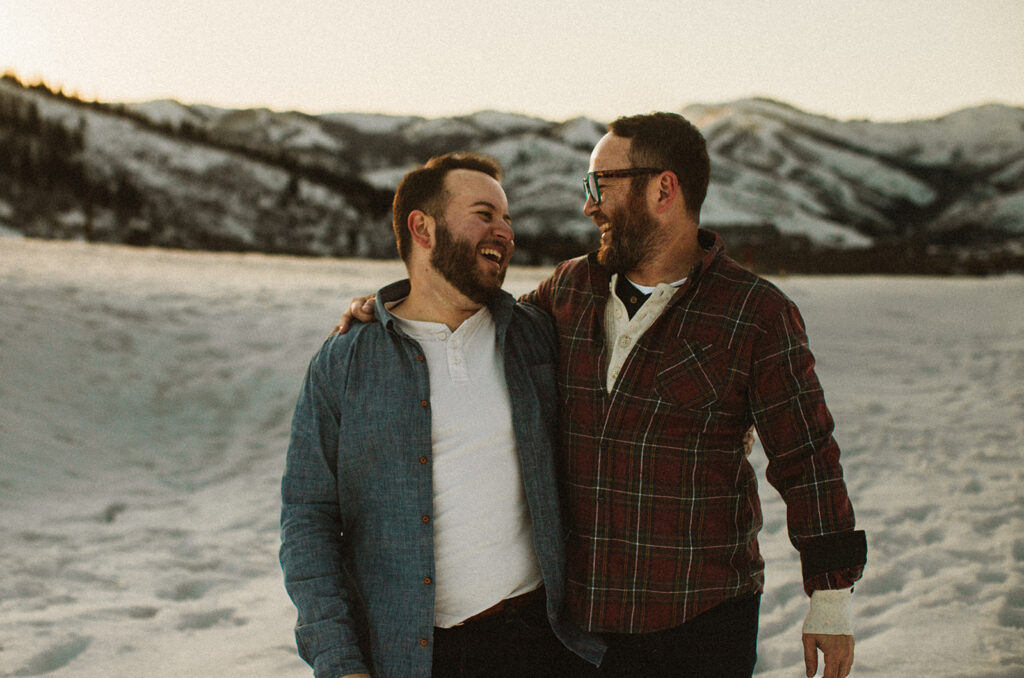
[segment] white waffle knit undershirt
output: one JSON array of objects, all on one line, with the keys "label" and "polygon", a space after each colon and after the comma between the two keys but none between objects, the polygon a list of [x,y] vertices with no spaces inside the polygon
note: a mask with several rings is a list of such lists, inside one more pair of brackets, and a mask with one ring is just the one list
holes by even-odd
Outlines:
[{"label": "white waffle knit undershirt", "polygon": [[651,295],[631,319],[623,302],[615,292],[619,274],[613,274],[609,286],[611,294],[605,310],[604,327],[606,340],[606,354],[608,369],[606,376],[606,390],[610,393],[627,358],[637,342],[663,312],[679,287],[685,282],[685,278],[673,283],[661,283],[653,287],[645,287],[632,284],[642,292]]},{"label": "white waffle knit undershirt", "polygon": [[435,570],[435,625],[447,629],[503,600],[538,588],[542,579],[533,544],[532,524],[525,495],[513,429],[510,400],[492,318],[485,306],[452,332],[444,324],[396,318],[398,326],[421,345],[429,372],[432,434],[433,519]]}]

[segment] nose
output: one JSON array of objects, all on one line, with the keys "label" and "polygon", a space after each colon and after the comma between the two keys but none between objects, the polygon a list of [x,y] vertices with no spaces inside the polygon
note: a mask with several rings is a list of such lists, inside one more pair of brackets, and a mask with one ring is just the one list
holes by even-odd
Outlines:
[{"label": "nose", "polygon": [[514,241],[514,233],[510,225],[505,222],[500,222],[493,230],[494,235],[500,239],[505,240],[511,243]]},{"label": "nose", "polygon": [[598,205],[593,201],[592,196],[588,195],[583,206],[583,213],[589,217],[593,217],[594,213],[598,210]]},{"label": "nose", "polygon": [[506,251],[505,258],[510,257],[515,248],[514,237],[514,233],[510,225],[504,222],[502,222],[492,230],[493,236],[497,239],[504,242]]}]

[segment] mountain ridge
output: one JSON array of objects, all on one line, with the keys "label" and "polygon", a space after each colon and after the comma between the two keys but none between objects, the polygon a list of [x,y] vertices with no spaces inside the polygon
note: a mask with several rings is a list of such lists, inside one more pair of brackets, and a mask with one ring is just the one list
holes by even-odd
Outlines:
[{"label": "mountain ridge", "polygon": [[[161,246],[338,256],[389,257],[394,251],[389,214],[391,193],[403,173],[432,155],[453,150],[474,150],[495,156],[505,168],[505,187],[513,208],[521,262],[544,263],[582,253],[596,245],[596,230],[581,212],[581,182],[593,144],[606,130],[603,123],[583,117],[562,121],[491,110],[443,118],[362,113],[312,114],[264,109],[229,109],[164,100],[133,104],[88,103],[38,85],[27,87],[8,74],[0,82],[0,175],[8,178],[0,192],[0,228],[37,237],[74,238]],[[923,259],[964,260],[1021,258],[1024,234],[1024,108],[995,103],[958,111],[934,119],[899,122],[839,121],[766,98],[754,98],[719,104],[694,104],[681,110],[707,137],[714,173],[701,221],[724,235],[733,255],[799,268],[805,260],[838,257],[853,260],[890,251]],[[38,162],[44,157],[60,171],[45,172]]]}]

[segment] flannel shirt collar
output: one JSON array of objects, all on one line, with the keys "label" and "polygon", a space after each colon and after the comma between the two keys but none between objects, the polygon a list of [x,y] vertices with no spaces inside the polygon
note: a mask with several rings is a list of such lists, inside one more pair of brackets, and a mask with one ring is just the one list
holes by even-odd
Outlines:
[{"label": "flannel shirt collar", "polygon": [[[376,295],[375,308],[376,316],[389,331],[398,333],[403,336],[407,336],[397,325],[394,321],[395,317],[386,306],[392,302],[398,301],[408,296],[411,289],[410,280],[404,279],[385,286],[378,290]],[[504,336],[510,322],[516,302],[515,298],[505,290],[499,290],[486,305],[490,311],[495,324],[497,337],[500,345],[503,345]]]},{"label": "flannel shirt collar", "polygon": [[[705,229],[698,229],[698,243],[705,252],[704,257],[690,273],[688,277],[691,282],[696,281],[704,271],[708,270],[716,259],[725,255],[725,245],[720,235],[715,232]],[[586,256],[589,267],[590,287],[592,293],[599,299],[606,303],[610,295],[610,285],[612,273],[608,269],[598,262],[597,251],[592,251]],[[690,286],[684,284],[683,289]]]}]

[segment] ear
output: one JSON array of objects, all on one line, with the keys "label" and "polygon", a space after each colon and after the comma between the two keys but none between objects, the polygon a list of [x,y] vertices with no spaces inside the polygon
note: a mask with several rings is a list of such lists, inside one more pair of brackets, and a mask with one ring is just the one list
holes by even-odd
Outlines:
[{"label": "ear", "polygon": [[407,222],[407,227],[412,238],[415,244],[425,249],[430,250],[433,246],[435,220],[424,212],[420,210],[413,210],[409,215]]},{"label": "ear", "polygon": [[678,201],[682,201],[683,197],[680,190],[678,178],[674,172],[667,170],[660,174],[654,183],[657,192],[656,199],[658,211],[665,211],[674,206]]}]

